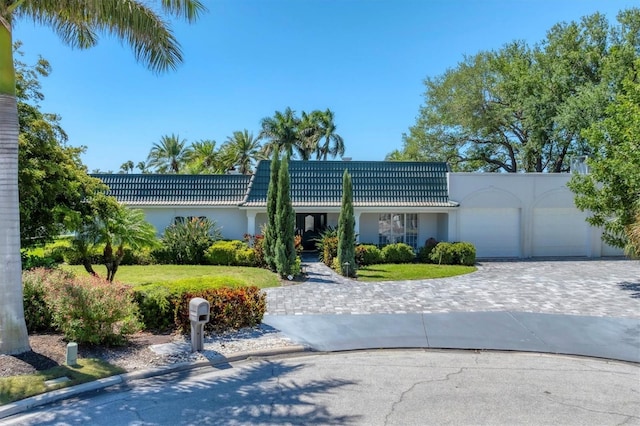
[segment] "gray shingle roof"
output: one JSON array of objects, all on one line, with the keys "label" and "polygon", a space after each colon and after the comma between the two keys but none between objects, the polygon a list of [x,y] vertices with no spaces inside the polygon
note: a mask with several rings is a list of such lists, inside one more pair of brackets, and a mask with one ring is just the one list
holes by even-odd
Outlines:
[{"label": "gray shingle roof", "polygon": [[[448,167],[446,163],[436,162],[396,162],[364,161],[290,161],[289,166],[291,185],[291,199],[294,207],[340,207],[342,192],[342,179],[345,168],[351,174],[353,186],[353,204],[357,207],[451,207],[459,205],[449,200],[447,180]],[[270,161],[260,161],[252,178],[243,206],[266,206],[266,196],[269,182],[270,168]]]},{"label": "gray shingle roof", "polygon": [[102,180],[110,189],[107,194],[114,196],[119,201],[126,204],[135,205],[202,205],[231,206],[240,204],[245,197],[250,175],[219,175],[129,174],[94,174],[93,176]]}]

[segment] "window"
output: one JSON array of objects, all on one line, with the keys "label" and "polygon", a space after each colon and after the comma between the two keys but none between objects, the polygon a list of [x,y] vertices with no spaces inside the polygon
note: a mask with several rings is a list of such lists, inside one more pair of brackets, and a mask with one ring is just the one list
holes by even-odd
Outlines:
[{"label": "window", "polygon": [[391,213],[379,214],[379,245],[383,245],[403,242],[417,249],[418,231],[418,214]]}]

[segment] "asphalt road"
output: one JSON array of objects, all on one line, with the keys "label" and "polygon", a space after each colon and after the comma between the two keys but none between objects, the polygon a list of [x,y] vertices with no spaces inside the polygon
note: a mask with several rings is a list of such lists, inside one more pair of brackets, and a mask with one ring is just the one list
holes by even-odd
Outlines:
[{"label": "asphalt road", "polygon": [[134,382],[132,386],[115,387],[36,409],[26,414],[2,420],[1,425],[189,425],[290,424],[424,425],[429,424],[574,424],[587,425],[640,424],[640,365],[599,359],[531,353],[415,350],[379,350],[330,353],[317,353],[239,362],[218,369],[208,368],[171,374]]}]

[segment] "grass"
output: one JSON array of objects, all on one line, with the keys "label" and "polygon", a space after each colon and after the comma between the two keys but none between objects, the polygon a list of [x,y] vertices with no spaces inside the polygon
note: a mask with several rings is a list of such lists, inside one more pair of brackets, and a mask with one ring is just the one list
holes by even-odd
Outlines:
[{"label": "grass", "polygon": [[358,277],[359,281],[395,281],[442,278],[465,274],[473,272],[477,269],[475,266],[451,265],[441,265],[417,263],[418,264],[380,264],[363,267],[358,270]]},{"label": "grass", "polygon": [[[6,404],[49,391],[97,380],[106,377],[118,374],[124,373],[125,370],[97,359],[78,359],[78,366],[71,366],[63,365],[59,366],[33,374],[0,378],[0,405]],[[52,386],[46,386],[44,382],[50,380],[66,376],[72,380]]]},{"label": "grass", "polygon": [[[232,282],[247,286],[252,285],[262,288],[279,286],[280,282],[277,275],[265,269],[249,267],[223,266],[191,265],[126,265],[120,266],[115,276],[116,281],[136,286],[142,286],[154,283],[167,282],[187,279],[192,280],[203,278],[216,278],[222,280],[227,276]],[[82,265],[63,265],[62,268],[79,275],[87,273]],[[104,266],[94,264],[94,270],[104,277]]]}]

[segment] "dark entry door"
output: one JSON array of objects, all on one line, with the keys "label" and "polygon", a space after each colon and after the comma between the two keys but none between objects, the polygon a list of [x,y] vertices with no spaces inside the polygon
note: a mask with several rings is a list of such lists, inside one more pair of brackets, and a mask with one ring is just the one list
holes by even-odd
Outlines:
[{"label": "dark entry door", "polygon": [[327,221],[327,213],[296,213],[296,233],[302,236],[302,242],[304,250],[315,250],[315,240],[326,227]]}]

